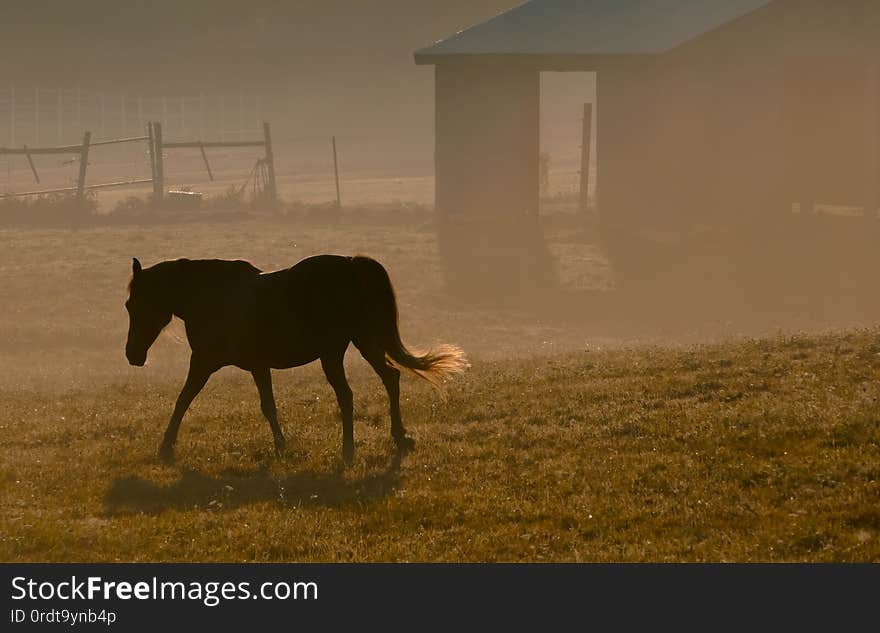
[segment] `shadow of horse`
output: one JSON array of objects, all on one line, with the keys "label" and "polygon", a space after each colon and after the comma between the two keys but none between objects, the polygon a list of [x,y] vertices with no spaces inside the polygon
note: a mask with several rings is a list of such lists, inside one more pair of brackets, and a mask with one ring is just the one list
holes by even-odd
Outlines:
[{"label": "shadow of horse", "polygon": [[104,497],[105,512],[109,515],[121,515],[142,513],[155,515],[171,509],[182,510],[202,509],[227,510],[262,502],[272,502],[289,507],[325,507],[334,508],[365,505],[393,494],[400,485],[399,461],[395,460],[386,470],[370,473],[358,479],[349,480],[341,473],[300,472],[281,477],[274,477],[265,469],[248,472],[225,470],[218,476],[210,476],[195,470],[184,470],[177,481],[167,485],[158,484],[137,476],[130,476],[113,480]]}]

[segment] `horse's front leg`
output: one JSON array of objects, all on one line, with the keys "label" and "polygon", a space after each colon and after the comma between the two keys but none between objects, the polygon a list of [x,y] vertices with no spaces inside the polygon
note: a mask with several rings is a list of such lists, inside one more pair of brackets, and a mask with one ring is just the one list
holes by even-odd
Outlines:
[{"label": "horse's front leg", "polygon": [[268,367],[251,371],[260,396],[261,408],[263,414],[269,422],[273,435],[276,454],[280,458],[285,448],[285,439],[277,418],[277,410],[273,392],[271,377],[271,371]]},{"label": "horse's front leg", "polygon": [[170,464],[174,459],[174,448],[182,419],[193,400],[205,385],[215,368],[193,355],[191,358],[188,376],[179,396],[159,450],[159,456],[162,461]]}]

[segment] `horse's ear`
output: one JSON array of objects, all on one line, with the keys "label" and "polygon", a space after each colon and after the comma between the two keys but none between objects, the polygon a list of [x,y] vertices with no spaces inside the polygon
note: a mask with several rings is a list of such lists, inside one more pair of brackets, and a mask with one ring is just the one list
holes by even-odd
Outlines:
[{"label": "horse's ear", "polygon": [[132,269],[133,275],[136,276],[142,271],[142,268],[141,264],[137,258],[133,258]]}]

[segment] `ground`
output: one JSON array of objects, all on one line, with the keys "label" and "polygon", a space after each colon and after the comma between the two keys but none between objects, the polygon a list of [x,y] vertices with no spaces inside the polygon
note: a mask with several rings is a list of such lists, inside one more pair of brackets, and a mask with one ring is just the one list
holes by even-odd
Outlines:
[{"label": "ground", "polygon": [[[870,326],[808,335],[767,323],[764,332],[742,333],[737,323],[647,329],[534,306],[475,306],[446,295],[431,218],[402,212],[387,216],[305,219],[244,217],[126,227],[1,231],[0,392],[0,561],[45,561],[879,561],[880,542],[880,331]],[[133,255],[147,264],[170,257],[244,257],[265,269],[283,267],[316,252],[363,252],[383,261],[397,284],[403,337],[415,346],[439,342],[459,343],[471,357],[472,369],[449,384],[445,401],[412,376],[403,379],[403,420],[418,443],[415,452],[398,459],[390,439],[387,402],[380,382],[353,351],[346,362],[355,394],[357,455],[351,469],[341,468],[341,433],[335,400],[317,365],[275,374],[276,395],[290,450],[278,460],[253,384],[245,373],[228,368],[213,378],[183,423],[175,466],[160,465],[155,451],[185,372],[188,348],[177,322],[157,341],[145,369],[125,364],[125,287]],[[565,287],[598,298],[615,284],[601,249],[558,226],[549,240]]]}]

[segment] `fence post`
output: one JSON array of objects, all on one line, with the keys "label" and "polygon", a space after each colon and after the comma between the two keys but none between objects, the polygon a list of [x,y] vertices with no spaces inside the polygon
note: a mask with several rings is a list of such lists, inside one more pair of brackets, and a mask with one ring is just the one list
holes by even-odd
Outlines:
[{"label": "fence post", "polygon": [[77,205],[80,211],[84,211],[85,207],[84,203],[85,197],[85,188],[90,146],[91,132],[86,131],[83,138],[80,156],[79,174],[77,184]]},{"label": "fence post", "polygon": [[56,136],[58,145],[62,145],[63,141],[63,96],[62,87],[57,89],[56,122]]},{"label": "fence post", "polygon": [[15,85],[14,83],[10,85],[11,91],[11,99],[10,122],[10,146],[15,148],[16,144],[16,96]]},{"label": "fence post", "polygon": [[263,125],[265,149],[265,160],[268,171],[268,183],[270,202],[274,210],[277,209],[278,197],[276,176],[274,159],[274,155],[271,138],[270,127],[268,122],[264,122]]},{"label": "fence post", "polygon": [[580,187],[580,209],[581,214],[586,214],[589,206],[589,199],[588,195],[589,187],[589,172],[591,157],[592,133],[592,103],[585,103],[583,113],[583,122],[581,156]]},{"label": "fence post", "polygon": [[36,85],[34,95],[35,95],[34,106],[34,146],[39,147],[40,131],[40,101],[39,103],[40,91],[39,86]]},{"label": "fence post", "polygon": [[222,141],[226,141],[226,109],[225,94],[221,94],[220,99],[220,137]]},{"label": "fence post", "polygon": [[161,206],[163,202],[164,192],[164,162],[163,157],[162,124],[159,122],[153,122],[153,129],[154,156],[155,168],[155,172],[153,181],[154,191],[154,204],[157,208]]},{"label": "fence post", "polygon": [[239,121],[238,125],[239,129],[238,138],[241,142],[245,139],[244,122],[244,96],[243,89],[241,88],[239,89],[238,112],[238,117]]},{"label": "fence post", "polygon": [[339,174],[337,152],[336,138],[335,135],[332,138],[332,143],[334,166],[335,183],[337,203],[337,209],[341,209],[341,200],[339,180]]},{"label": "fence post", "polygon": [[205,97],[204,92],[200,92],[199,99],[199,139],[203,141],[205,137]]}]

